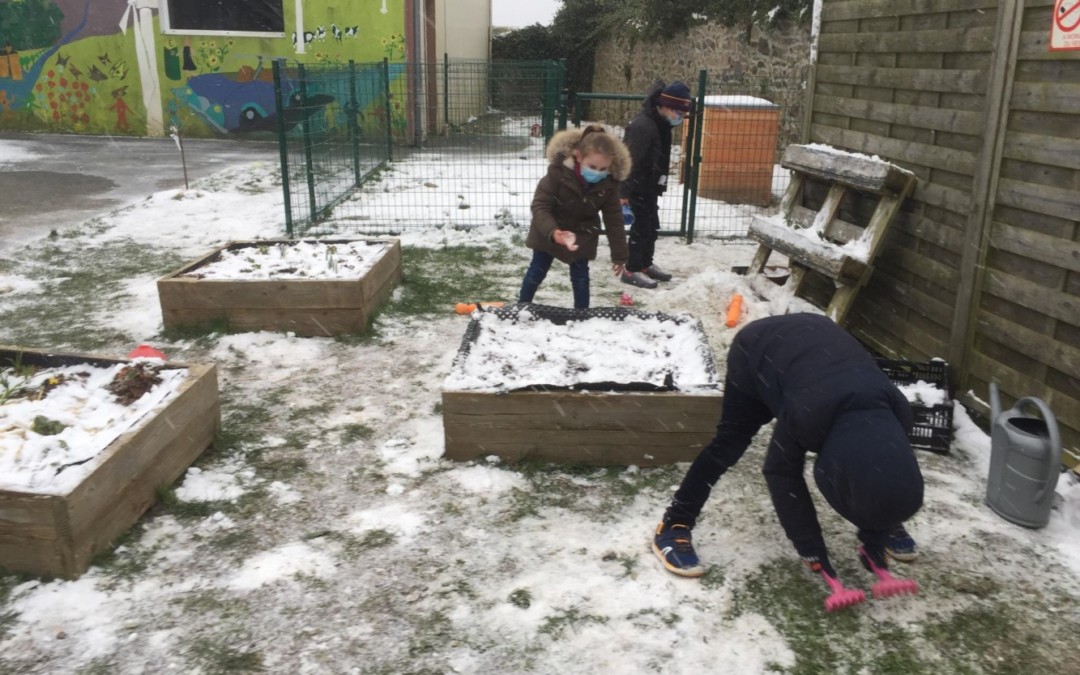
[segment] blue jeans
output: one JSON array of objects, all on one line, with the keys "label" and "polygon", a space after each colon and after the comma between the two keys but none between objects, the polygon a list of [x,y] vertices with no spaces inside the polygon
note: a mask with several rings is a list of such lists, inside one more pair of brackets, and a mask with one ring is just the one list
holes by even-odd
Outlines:
[{"label": "blue jeans", "polygon": [[[532,260],[524,276],[519,296],[519,302],[525,303],[532,302],[536,292],[546,276],[554,260],[553,256],[545,252],[534,250]],[[570,264],[570,277],[573,291],[575,309],[585,309],[589,307],[590,301],[589,260],[579,260]]]}]

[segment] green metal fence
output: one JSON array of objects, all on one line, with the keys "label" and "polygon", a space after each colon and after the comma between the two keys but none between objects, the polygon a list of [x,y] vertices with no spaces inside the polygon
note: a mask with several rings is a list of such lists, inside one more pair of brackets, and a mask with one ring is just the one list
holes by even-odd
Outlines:
[{"label": "green metal fence", "polygon": [[329,66],[274,65],[288,233],[337,232],[386,233],[435,224],[473,226],[491,223],[528,223],[531,194],[542,172],[545,141],[565,122],[565,65],[559,61],[505,62],[443,59],[427,63],[388,63]]},{"label": "green metal fence", "polygon": [[[778,165],[786,146],[800,141],[805,91],[805,78],[768,78],[752,77],[711,79],[707,71],[700,71],[695,81],[689,83],[694,94],[694,110],[685,123],[676,128],[673,135],[671,177],[667,192],[660,199],[661,234],[683,236],[692,241],[695,236],[743,239],[753,216],[772,214],[789,182],[789,173]],[[640,111],[643,95],[584,93],[571,96],[572,123],[601,122],[618,131]]]},{"label": "green metal fence", "polygon": [[[443,59],[425,63],[386,63],[325,66],[274,65],[288,233],[393,233],[434,225],[469,227],[486,225],[527,226],[531,218],[529,205],[537,183],[546,171],[545,147],[552,134],[569,124],[604,123],[617,136],[642,105],[642,93],[566,93],[565,65],[558,61],[512,62]],[[665,235],[743,238],[753,216],[774,211],[789,178],[777,165],[786,145],[799,140],[805,81],[755,78],[711,80],[702,70],[696,82],[695,110],[686,123],[674,130],[670,190],[661,198],[661,224]]]},{"label": "green metal fence", "polygon": [[392,156],[393,102],[390,86],[403,70],[399,64],[379,63],[333,65],[287,64],[281,60],[273,62],[276,114],[284,193],[286,231],[291,235],[330,215],[335,207],[388,162]]}]

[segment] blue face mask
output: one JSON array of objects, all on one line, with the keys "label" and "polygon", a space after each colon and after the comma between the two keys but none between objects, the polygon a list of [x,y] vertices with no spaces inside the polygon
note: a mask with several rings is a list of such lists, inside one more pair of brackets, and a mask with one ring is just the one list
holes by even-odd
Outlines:
[{"label": "blue face mask", "polygon": [[591,184],[596,184],[608,177],[609,172],[605,171],[599,171],[586,166],[581,166],[581,177],[587,182]]},{"label": "blue face mask", "polygon": [[679,125],[684,121],[684,116],[677,112],[675,118],[668,118],[669,124],[674,127]]}]

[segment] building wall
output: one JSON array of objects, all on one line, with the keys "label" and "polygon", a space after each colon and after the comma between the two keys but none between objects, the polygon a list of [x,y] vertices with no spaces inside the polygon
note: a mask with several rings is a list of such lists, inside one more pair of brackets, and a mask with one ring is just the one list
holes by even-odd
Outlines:
[{"label": "building wall", "polygon": [[474,59],[489,60],[490,54],[491,0],[437,0],[437,56],[440,60],[447,53],[451,59]]},{"label": "building wall", "polygon": [[[128,0],[13,0],[0,4],[0,12],[12,11],[13,6],[32,5],[36,16],[63,16],[58,36],[35,22],[18,22],[18,34],[0,35],[0,129],[134,135],[162,135],[174,125],[187,136],[217,136],[272,131],[277,127],[270,62],[279,57],[313,66],[376,63],[386,58],[396,63],[406,60],[405,0],[302,0],[302,35],[294,39],[298,25],[295,0],[282,0],[285,24],[284,37],[162,34],[156,0],[137,0],[136,6],[148,7],[128,12]],[[454,9],[456,20],[484,25],[482,41],[477,32],[459,34],[465,51],[487,50],[490,0],[471,0],[468,7]],[[391,76],[402,77],[402,68],[396,68]],[[327,111],[338,102],[328,101]]]}]

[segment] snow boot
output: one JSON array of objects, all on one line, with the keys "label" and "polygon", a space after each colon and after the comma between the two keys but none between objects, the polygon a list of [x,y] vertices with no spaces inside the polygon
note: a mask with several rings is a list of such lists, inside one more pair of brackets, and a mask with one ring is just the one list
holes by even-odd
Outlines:
[{"label": "snow boot", "polygon": [[644,274],[656,281],[663,282],[671,281],[672,275],[663,271],[663,270],[654,264],[643,270]]},{"label": "snow boot", "polygon": [[657,282],[651,279],[643,272],[631,272],[625,269],[619,279],[624,283],[647,289],[654,289],[658,286]]}]

